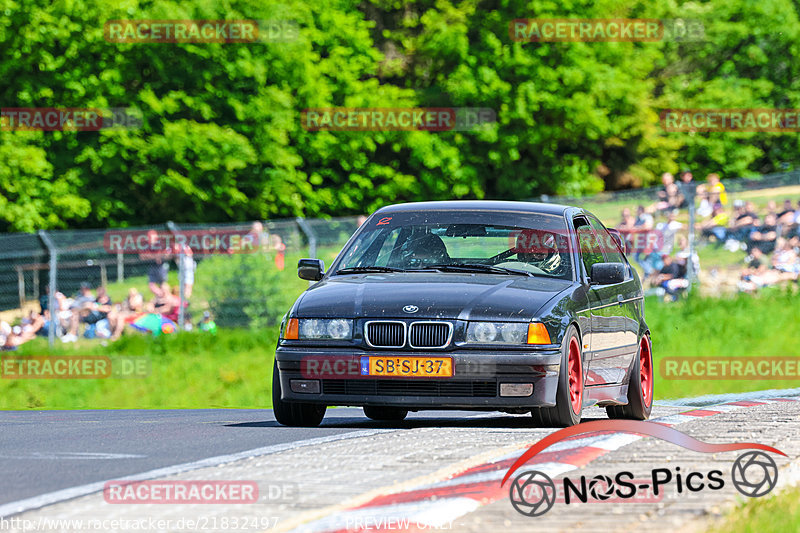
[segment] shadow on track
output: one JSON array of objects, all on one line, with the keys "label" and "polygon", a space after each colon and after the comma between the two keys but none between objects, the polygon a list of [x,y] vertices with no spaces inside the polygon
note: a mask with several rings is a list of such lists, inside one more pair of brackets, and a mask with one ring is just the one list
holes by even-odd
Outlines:
[{"label": "shadow on track", "polygon": [[[319,427],[327,429],[395,429],[440,428],[473,428],[496,429],[560,429],[553,427],[537,427],[530,416],[522,415],[518,416],[500,415],[481,417],[472,416],[462,418],[453,418],[437,417],[433,418],[413,417],[400,422],[381,422],[355,416],[327,416]],[[244,428],[262,427],[267,428],[279,428],[286,427],[272,420],[225,424],[225,427]],[[604,419],[602,418],[583,418],[583,422]]]}]

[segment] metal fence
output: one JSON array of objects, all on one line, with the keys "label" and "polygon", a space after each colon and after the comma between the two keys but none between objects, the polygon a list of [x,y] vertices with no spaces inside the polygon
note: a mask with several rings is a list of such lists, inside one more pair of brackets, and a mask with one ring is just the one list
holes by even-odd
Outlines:
[{"label": "metal fence", "polygon": [[[327,219],[292,219],[231,224],[190,224],[174,223],[116,230],[88,230],[40,231],[34,234],[0,234],[0,322],[29,326],[38,313],[44,315],[51,344],[58,338],[69,339],[75,334],[108,336],[118,329],[114,324],[103,324],[104,331],[93,331],[95,325],[82,314],[76,321],[76,302],[81,302],[82,291],[96,299],[98,288],[107,289],[114,310],[111,317],[117,324],[153,309],[149,302],[170,299],[174,303],[170,320],[175,328],[186,329],[208,326],[212,322],[221,326],[254,327],[269,325],[279,319],[306,283],[297,278],[294,266],[300,257],[317,257],[331,261],[364,218],[358,216]],[[602,220],[612,228],[621,207],[652,206],[660,187],[616,193],[604,193],[590,198],[542,197],[535,200],[590,206],[596,212],[606,207]],[[800,185],[800,171],[766,176],[759,180],[728,180],[724,182],[728,196],[727,210],[740,198],[751,198],[761,190]],[[243,254],[220,241],[220,236],[256,237],[257,246]],[[707,244],[701,231],[695,239],[685,210],[682,214],[684,234],[688,236],[691,249]],[[141,243],[152,231],[161,236],[171,236],[172,240],[156,252]],[[197,235],[212,239],[211,249],[200,251],[178,245]],[[134,248],[120,248],[117,244],[131,236]],[[61,314],[51,321],[49,311],[54,309]],[[657,212],[655,222],[663,222],[665,214]],[[138,295],[144,306],[131,305]]]},{"label": "metal fence", "polygon": [[[247,311],[257,303],[255,299],[267,294],[272,314],[264,317],[263,326],[275,321],[275,314],[286,309],[304,284],[297,279],[294,268],[297,258],[311,256],[333,257],[359,225],[358,216],[320,220],[295,219],[226,224],[186,224],[172,223],[115,230],[78,230],[40,231],[34,234],[0,234],[0,318],[4,322],[29,326],[39,314],[46,322],[40,334],[47,333],[52,344],[57,338],[68,339],[73,334],[106,337],[113,333],[106,308],[102,308],[102,332],[95,330],[90,308],[80,314],[83,293],[97,299],[100,288],[110,296],[111,318],[129,319],[138,314],[151,314],[153,302],[177,301],[166,327],[188,329],[211,322],[244,327],[256,325]],[[264,279],[270,283],[272,292],[255,294],[252,302],[247,296]],[[161,243],[154,247],[147,243],[148,233],[156,233]],[[260,271],[268,273],[269,278],[257,277]],[[256,306],[252,313],[264,312]],[[131,301],[141,301],[139,308]]]}]

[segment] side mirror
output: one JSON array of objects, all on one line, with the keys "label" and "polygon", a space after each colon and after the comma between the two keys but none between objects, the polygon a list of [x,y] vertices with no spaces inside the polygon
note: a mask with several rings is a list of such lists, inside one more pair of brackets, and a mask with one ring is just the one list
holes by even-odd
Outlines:
[{"label": "side mirror", "polygon": [[622,236],[619,230],[613,229],[608,229],[609,232],[614,240],[619,246],[621,251],[626,254],[628,253],[628,249],[627,242]]},{"label": "side mirror", "polygon": [[312,259],[307,258],[298,260],[298,276],[302,279],[312,281],[318,281],[323,278],[324,270],[324,262],[319,259]]},{"label": "side mirror", "polygon": [[591,266],[590,280],[591,284],[607,285],[620,283],[625,280],[625,266],[621,263],[596,263]]}]

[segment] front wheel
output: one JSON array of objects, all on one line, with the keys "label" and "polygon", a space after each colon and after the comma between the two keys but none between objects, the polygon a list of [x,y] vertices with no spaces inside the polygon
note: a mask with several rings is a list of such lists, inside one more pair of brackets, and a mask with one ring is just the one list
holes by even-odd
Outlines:
[{"label": "front wheel", "polygon": [[570,326],[565,335],[562,347],[562,356],[558,380],[558,385],[556,397],[556,406],[534,409],[531,413],[537,425],[549,427],[563,427],[570,426],[580,423],[582,411],[584,382],[584,377],[581,346],[577,331],[574,326]]},{"label": "front wheel", "polygon": [[323,419],[325,415],[327,407],[323,405],[289,402],[281,399],[281,387],[277,365],[276,361],[273,367],[272,392],[273,412],[276,419],[280,424],[295,427],[315,427],[319,425]]},{"label": "front wheel", "polygon": [[649,335],[643,335],[638,352],[638,356],[634,363],[629,382],[627,397],[629,401],[627,405],[610,406],[606,408],[608,417],[614,419],[626,419],[645,420],[649,418],[651,412],[654,389],[652,350]]}]

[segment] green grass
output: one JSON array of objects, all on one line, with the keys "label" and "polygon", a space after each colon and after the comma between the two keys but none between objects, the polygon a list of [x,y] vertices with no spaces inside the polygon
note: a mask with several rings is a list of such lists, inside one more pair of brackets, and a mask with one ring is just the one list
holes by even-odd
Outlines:
[{"label": "green grass", "polygon": [[778,494],[750,500],[730,513],[721,523],[712,527],[710,531],[716,533],[754,533],[795,532],[800,531],[800,488],[794,486]]},{"label": "green grass", "polygon": [[[0,379],[0,409],[162,408],[271,407],[270,390],[272,362],[278,331],[277,327],[265,330],[223,329],[216,336],[196,331],[154,338],[146,335],[128,334],[118,341],[104,346],[98,341],[80,340],[74,344],[58,344],[52,351],[48,350],[46,339],[40,338],[22,346],[20,350],[2,356],[55,354],[60,355],[111,355],[146,356],[150,361],[150,373],[147,377],[113,378],[90,380],[47,379],[25,380]],[[646,319],[651,329],[656,377],[655,399],[662,399],[777,388],[800,387],[800,381],[737,380],[709,381],[663,379],[659,374],[659,362],[667,356],[800,356],[796,339],[800,337],[800,309],[797,292],[788,290],[767,290],[755,296],[739,295],[732,298],[693,298],[675,303],[664,303],[649,297],[646,304]]]},{"label": "green grass", "polygon": [[127,335],[116,342],[103,347],[99,342],[83,340],[69,345],[58,344],[52,351],[48,351],[46,339],[36,339],[24,345],[16,352],[2,354],[3,358],[21,355],[109,355],[146,356],[150,362],[150,374],[142,377],[92,379],[0,379],[0,409],[175,408],[270,407],[272,365],[277,336],[277,327],[269,330],[220,330],[217,336],[200,332],[189,332],[155,338],[143,335]]},{"label": "green grass", "polygon": [[659,371],[661,358],[676,356],[800,356],[797,340],[800,336],[800,315],[799,296],[794,288],[765,290],[757,295],[739,294],[729,298],[708,298],[692,297],[684,301],[665,303],[649,297],[646,303],[646,321],[651,330],[655,372],[655,397],[659,399],[781,388],[800,387],[800,380],[684,380],[662,379]]}]

